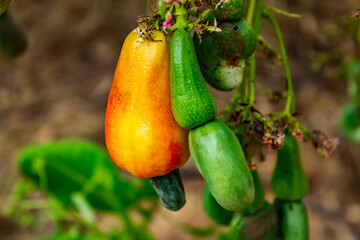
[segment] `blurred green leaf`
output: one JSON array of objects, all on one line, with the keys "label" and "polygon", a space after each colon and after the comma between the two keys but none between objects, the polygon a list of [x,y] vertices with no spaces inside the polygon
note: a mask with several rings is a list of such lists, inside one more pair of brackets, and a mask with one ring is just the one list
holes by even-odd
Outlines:
[{"label": "blurred green leaf", "polygon": [[72,197],[73,201],[77,207],[77,208],[81,215],[83,219],[87,222],[91,224],[95,224],[96,220],[96,216],[93,210],[85,198],[84,195],[80,194],[73,194]]},{"label": "blurred green leaf", "polygon": [[20,204],[24,201],[23,200],[27,194],[35,189],[35,186],[29,182],[22,180],[18,181],[13,189],[13,192],[11,196],[10,203],[10,204],[5,206],[4,210],[4,214],[7,216],[13,216],[17,209],[19,205]]},{"label": "blurred green leaf", "polygon": [[217,227],[214,225],[209,226],[205,227],[196,227],[189,225],[183,225],[182,228],[188,233],[196,237],[201,238],[205,238],[214,235],[217,231]]},{"label": "blurred green leaf", "polygon": [[355,59],[355,60],[349,62],[346,66],[346,67],[348,78],[353,79],[354,79],[358,80],[360,76],[360,60]]},{"label": "blurred green leaf", "polygon": [[71,234],[63,233],[59,233],[48,237],[37,239],[38,240],[109,240],[109,238],[107,237],[88,236],[74,236]]},{"label": "blurred green leaf", "polygon": [[155,201],[156,195],[149,182],[143,179],[126,179],[122,178],[106,152],[100,147],[93,143],[82,140],[63,140],[59,141],[35,145],[27,147],[21,150],[18,160],[19,169],[22,174],[36,184],[41,190],[55,198],[66,207],[75,208],[72,198],[72,194],[83,194],[88,202],[93,208],[104,211],[123,211],[124,207],[136,207],[144,200]]}]

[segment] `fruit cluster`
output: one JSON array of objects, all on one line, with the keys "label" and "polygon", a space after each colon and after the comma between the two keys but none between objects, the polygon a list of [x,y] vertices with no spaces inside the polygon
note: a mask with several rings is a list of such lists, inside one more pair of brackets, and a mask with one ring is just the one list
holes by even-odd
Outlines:
[{"label": "fruit cluster", "polygon": [[[209,186],[211,193],[222,207],[232,211],[239,211],[250,205],[254,198],[254,183],[241,146],[234,134],[225,123],[214,118],[217,112],[216,103],[205,82],[215,86],[214,81],[224,81],[219,89],[228,90],[238,86],[241,81],[234,83],[229,82],[232,78],[227,73],[242,71],[241,61],[255,50],[256,38],[250,26],[241,18],[245,7],[244,1],[230,1],[218,5],[214,1],[212,13],[223,21],[220,25],[225,29],[221,32],[205,33],[201,43],[197,34],[194,39],[190,33],[187,10],[183,4],[174,4],[177,16],[173,33],[165,35],[162,31],[156,30],[145,36],[146,29],[139,28],[131,32],[124,42],[111,89],[106,114],[105,133],[107,146],[111,156],[118,166],[136,176],[150,179],[158,192],[165,207],[174,210],[180,209],[185,203],[184,193],[177,169],[185,163],[189,156],[189,150],[200,172]],[[240,3],[237,14],[227,14],[235,2]],[[163,12],[164,2],[158,1],[157,8]],[[230,65],[236,62],[241,64],[231,71]],[[211,49],[217,54],[212,56]],[[218,66],[220,62],[224,62],[223,66]],[[217,61],[208,62],[210,58]],[[218,75],[219,79],[211,78]]]},{"label": "fruit cluster", "polygon": [[[124,43],[116,69],[110,93],[106,112],[105,133],[107,147],[111,157],[118,166],[138,177],[149,178],[165,207],[176,212],[185,205],[185,192],[178,169],[186,162],[190,154],[206,183],[203,194],[203,201],[206,212],[217,224],[230,225],[229,232],[222,235],[223,239],[275,239],[279,232],[288,239],[307,239],[308,233],[306,209],[301,200],[308,191],[308,182],[301,164],[298,145],[292,133],[286,132],[283,147],[278,150],[277,162],[271,182],[276,199],[274,204],[266,203],[264,189],[253,161],[243,151],[241,137],[245,135],[245,131],[237,131],[236,136],[223,119],[216,119],[217,107],[214,99],[205,82],[219,91],[229,91],[241,86],[246,59],[253,55],[257,41],[257,34],[243,18],[245,7],[245,0],[213,0],[203,1],[208,8],[194,21],[190,21],[188,1],[173,1],[151,0],[148,5],[153,16],[150,21],[140,20],[140,26],[129,34]],[[253,233],[246,232],[252,222],[263,228]],[[255,233],[257,237],[245,238],[251,236]],[[195,29],[194,36],[190,34]]]}]

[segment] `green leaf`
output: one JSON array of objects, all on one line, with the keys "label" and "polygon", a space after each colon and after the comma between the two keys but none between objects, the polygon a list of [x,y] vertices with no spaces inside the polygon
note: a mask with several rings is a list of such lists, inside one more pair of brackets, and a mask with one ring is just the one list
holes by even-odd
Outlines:
[{"label": "green leaf", "polygon": [[141,179],[124,179],[118,173],[115,166],[106,152],[100,147],[93,143],[82,140],[61,140],[53,142],[34,145],[25,148],[19,153],[18,164],[20,172],[46,193],[53,197],[65,207],[75,208],[71,195],[82,193],[85,197],[87,201],[93,208],[104,211],[121,211],[126,207],[134,207],[140,204],[144,200],[156,201],[156,194],[148,181]]},{"label": "green leaf", "polygon": [[5,207],[3,211],[4,215],[8,217],[14,216],[16,212],[18,209],[19,204],[21,204],[27,194],[35,189],[35,186],[31,183],[27,181],[21,180],[16,183],[16,184],[13,189],[13,194],[12,192],[10,200],[9,202]]},{"label": "green leaf", "polygon": [[205,227],[196,227],[184,224],[182,227],[186,232],[196,237],[201,238],[205,238],[214,235],[217,231],[216,225],[213,225]]},{"label": "green leaf", "polygon": [[90,236],[78,236],[66,233],[59,233],[54,235],[42,238],[36,239],[39,240],[107,240],[110,239],[106,237]]}]

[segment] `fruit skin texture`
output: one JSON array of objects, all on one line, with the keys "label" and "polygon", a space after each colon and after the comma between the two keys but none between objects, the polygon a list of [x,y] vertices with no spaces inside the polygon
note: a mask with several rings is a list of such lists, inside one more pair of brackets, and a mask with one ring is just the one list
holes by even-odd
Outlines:
[{"label": "fruit skin texture", "polygon": [[170,62],[171,92],[171,103],[174,116],[179,125],[187,129],[192,129],[214,119],[217,111],[216,103],[211,93],[207,87],[198,63],[191,34],[183,28],[179,28],[174,34],[171,41]]},{"label": "fruit skin texture", "polygon": [[212,5],[211,7],[213,11],[214,16],[219,20],[237,20],[241,18],[244,14],[246,5],[246,1],[244,0],[229,0],[226,2],[222,2],[221,4],[217,6],[217,4],[219,4],[220,0],[214,0]]},{"label": "fruit skin texture", "polygon": [[212,195],[207,184],[205,184],[204,187],[202,196],[203,204],[204,209],[209,218],[213,220],[216,223],[222,225],[229,225],[234,214],[234,212],[226,210],[222,206],[218,204],[214,197]]},{"label": "fruit skin texture", "polygon": [[142,40],[135,30],[129,34],[124,43],[116,69],[108,101],[105,123],[105,133],[106,143],[110,156],[119,167],[138,177],[147,178],[164,175],[181,166],[187,161],[189,154],[187,137],[189,133],[178,125],[173,117],[171,109],[169,69],[169,51],[167,42],[163,33],[157,31],[152,35],[153,39],[158,41]]},{"label": "fruit skin texture", "polygon": [[247,207],[253,202],[255,193],[253,180],[249,169],[246,163],[242,149],[235,135],[222,121],[216,119],[189,132],[189,141],[190,151],[193,159],[196,165],[209,187],[211,193],[219,204],[224,208],[230,211],[239,211]]},{"label": "fruit skin texture", "polygon": [[340,123],[340,128],[343,134],[347,139],[356,143],[360,143],[360,106],[357,106],[355,103],[351,102],[346,105],[343,109],[341,116]]},{"label": "fruit skin texture", "polygon": [[276,198],[286,200],[298,200],[304,197],[307,193],[309,189],[309,185],[308,180],[301,163],[299,147],[296,139],[291,135],[293,134],[287,132],[285,135],[284,144],[282,148],[277,151],[277,160],[270,184]]},{"label": "fruit skin texture", "polygon": [[243,73],[245,66],[245,61],[238,58],[234,58],[227,60],[219,55],[220,51],[219,47],[214,41],[210,33],[205,33],[202,35],[202,39],[201,43],[199,37],[195,32],[194,37],[194,44],[200,67],[204,77],[207,83],[216,89],[222,91],[230,91],[238,87],[241,83],[243,79]]},{"label": "fruit skin texture", "polygon": [[205,33],[204,39],[210,34],[213,39],[213,45],[207,46],[209,48],[213,47],[217,48],[221,57],[230,61],[238,58],[240,59],[249,57],[255,50],[257,41],[256,35],[250,25],[243,19],[234,22],[226,21],[222,22],[217,26],[222,30],[221,32]]},{"label": "fruit skin texture", "polygon": [[301,201],[286,201],[275,199],[274,204],[278,213],[280,239],[293,240],[309,240],[309,232],[308,219],[306,207]]}]

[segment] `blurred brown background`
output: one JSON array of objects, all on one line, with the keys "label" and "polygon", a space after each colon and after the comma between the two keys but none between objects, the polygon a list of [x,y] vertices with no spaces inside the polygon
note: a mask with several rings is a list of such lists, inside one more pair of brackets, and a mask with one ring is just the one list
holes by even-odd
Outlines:
[{"label": "blurred brown background", "polygon": [[[14,17],[28,38],[28,50],[14,61],[0,56],[0,209],[6,204],[14,183],[19,179],[15,163],[17,152],[23,145],[52,139],[73,137],[90,139],[104,145],[104,118],[107,99],[114,71],[124,38],[136,25],[137,17],[145,13],[145,0],[70,0],[56,1],[34,0],[13,0],[9,8]],[[341,108],[349,99],[346,88],[348,80],[338,73],[339,67],[352,57],[360,57],[359,48],[355,40],[355,27],[360,21],[351,18],[352,10],[360,5],[359,1],[353,0],[336,1],[332,0],[283,0],[279,1],[269,0],[265,4],[300,14],[302,18],[298,19],[277,15],[285,38],[296,91],[297,111],[302,114],[301,123],[309,128],[322,130],[340,139],[340,147],[329,159],[322,158],[310,144],[301,144],[302,158],[311,183],[311,191],[305,201],[309,209],[311,240],[347,240],[360,239],[360,146],[353,145],[342,138],[338,128],[338,121]],[[185,222],[197,226],[207,226],[211,223],[202,210],[200,194],[203,182],[191,159],[182,170],[187,197],[187,204],[180,212],[172,213],[160,207],[151,228],[152,233],[159,239],[195,239],[175,227],[180,223]],[[262,93],[260,86],[275,90],[284,90],[284,81],[281,65],[275,61],[268,60],[263,56],[259,56],[258,71],[257,108],[265,113],[281,109],[282,104],[272,105],[268,100],[269,96]],[[22,229],[0,215],[0,239],[31,239],[45,234],[34,229]],[[269,189],[269,181],[274,163],[274,153],[268,152],[266,161],[257,165],[268,193],[267,198],[271,201],[273,197]],[[276,48],[276,40],[269,24],[264,20],[262,35]],[[220,110],[225,107],[232,94],[213,91]]]}]

